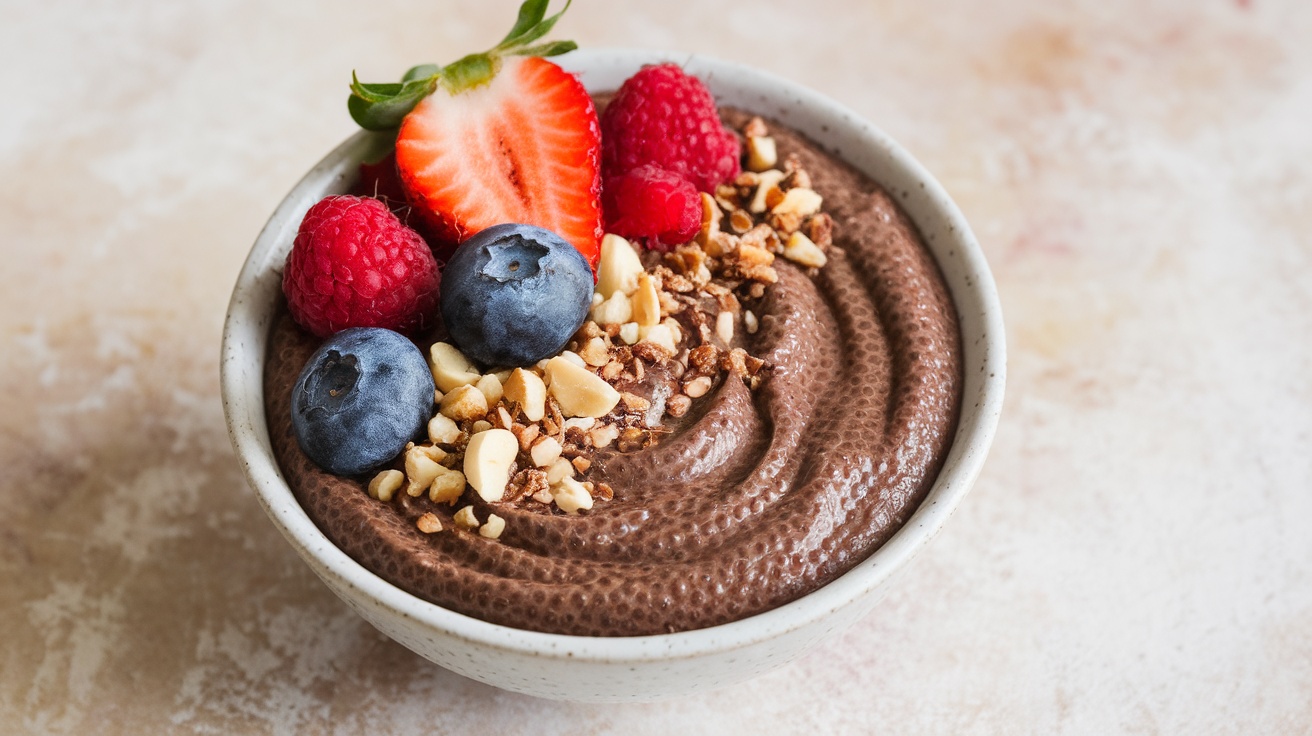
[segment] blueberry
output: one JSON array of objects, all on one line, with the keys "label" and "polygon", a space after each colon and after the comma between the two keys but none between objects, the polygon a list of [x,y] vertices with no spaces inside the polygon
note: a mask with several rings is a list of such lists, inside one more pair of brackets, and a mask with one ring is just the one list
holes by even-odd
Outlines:
[{"label": "blueberry", "polygon": [[579,251],[554,232],[530,225],[504,224],[484,229],[461,245],[449,260],[442,275],[441,312],[450,335],[466,355],[486,366],[525,366],[558,354],[587,318],[594,283],[591,268]]},{"label": "blueberry", "polygon": [[310,358],[294,386],[291,403],[293,430],[304,453],[321,468],[336,475],[357,475],[373,470],[397,456],[431,419],[436,387],[422,352],[404,336],[388,329],[361,327],[344,330],[328,338]]}]

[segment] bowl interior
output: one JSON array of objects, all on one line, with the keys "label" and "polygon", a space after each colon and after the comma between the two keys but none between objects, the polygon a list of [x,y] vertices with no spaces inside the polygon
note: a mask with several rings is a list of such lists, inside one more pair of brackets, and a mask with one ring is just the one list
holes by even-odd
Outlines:
[{"label": "bowl interior", "polygon": [[534,655],[603,662],[632,662],[690,656],[742,647],[803,627],[868,596],[913,557],[940,529],[977,477],[993,437],[1001,407],[1005,376],[1005,346],[1000,306],[991,273],[963,216],[937,181],[887,135],[843,106],[811,90],[755,69],[708,58],[623,50],[595,50],[558,57],[560,64],[575,72],[592,92],[612,91],[644,64],[671,60],[705,80],[719,103],[748,109],[799,130],[888,189],[912,218],[941,268],[957,308],[963,335],[965,378],[961,419],[942,473],[913,517],[882,547],[843,576],[803,598],[770,611],[717,627],[665,635],[609,638],[543,634],[491,624],[425,602],[378,578],[336,548],[316,527],[294,499],[274,459],[263,410],[262,374],[269,328],[279,292],[282,266],[304,212],[324,195],[346,191],[354,179],[359,161],[375,159],[391,146],[387,135],[361,132],[347,140],[307,173],[279,206],[258,237],[234,289],[223,337],[222,393],[231,439],[250,483],[273,523],[316,571],[423,626],[473,643]]}]

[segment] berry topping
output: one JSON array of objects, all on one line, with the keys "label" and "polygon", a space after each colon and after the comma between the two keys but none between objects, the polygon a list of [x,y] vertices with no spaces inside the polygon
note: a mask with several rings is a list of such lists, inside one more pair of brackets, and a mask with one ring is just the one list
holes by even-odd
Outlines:
[{"label": "berry topping", "polygon": [[465,354],[487,366],[526,366],[557,354],[582,325],[588,314],[593,287],[592,271],[579,252],[557,234],[532,225],[504,224],[484,229],[460,246],[446,266],[440,303],[442,316],[451,336]]},{"label": "berry topping", "polygon": [[573,42],[534,43],[551,30],[561,13],[544,19],[547,0],[529,0],[521,6],[517,23],[503,42],[487,52],[469,55],[445,67],[426,65],[409,70],[400,84],[365,85],[354,82],[349,107],[357,122],[369,129],[387,129],[399,125],[395,159],[408,199],[441,254],[484,228],[507,222],[530,223],[559,233],[594,264],[602,232],[600,202],[600,126],[592,99],[576,77],[542,58],[575,49]]},{"label": "berry topping", "polygon": [[712,95],[700,80],[671,63],[644,67],[623,83],[602,116],[603,170],[608,178],[645,164],[653,164],[678,174],[691,182],[700,191],[712,193],[717,185],[733,180],[740,172],[740,144],[736,135],[722,125]]},{"label": "berry topping", "polygon": [[421,351],[407,339],[394,331],[376,328],[352,328],[331,336],[310,358],[294,386],[291,404],[293,430],[301,448],[312,461],[328,472],[339,475],[356,475],[373,470],[395,457],[423,429],[433,414],[434,380]]},{"label": "berry topping", "polygon": [[647,164],[607,179],[603,194],[608,231],[632,239],[646,239],[648,246],[663,250],[691,241],[700,228],[702,211],[700,194],[692,184],[678,175],[655,166]]},{"label": "berry topping", "polygon": [[440,276],[430,248],[418,234],[401,223],[385,204],[375,199],[345,195],[326,197],[307,211],[289,254],[283,277],[283,288],[292,317],[305,329],[322,338],[349,327],[379,327],[412,333],[432,324],[436,313]]}]

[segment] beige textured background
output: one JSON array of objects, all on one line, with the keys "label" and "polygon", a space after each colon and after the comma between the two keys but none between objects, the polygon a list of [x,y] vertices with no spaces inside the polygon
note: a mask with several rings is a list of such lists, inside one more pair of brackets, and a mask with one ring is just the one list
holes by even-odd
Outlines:
[{"label": "beige textured background", "polygon": [[420,61],[447,61],[501,38],[516,2],[17,2],[0,4],[0,665],[0,731],[68,733],[239,732],[772,733],[1312,733],[1312,5],[1300,0],[973,2],[969,0],[577,2],[556,34],[590,46],[657,47],[702,52],[757,65],[822,90],[877,122],[934,170],[971,219],[994,267],[1010,325],[1011,379],[1004,420],[984,476],[948,528],[871,617],[805,659],[751,683],[678,701],[618,708],[556,704],[496,691],[431,666],[369,628],[314,579],[265,519],[233,460],[217,395],[217,351],[228,291],[260,225],[301,173],[353,129],[343,105],[350,71],[383,80]]}]

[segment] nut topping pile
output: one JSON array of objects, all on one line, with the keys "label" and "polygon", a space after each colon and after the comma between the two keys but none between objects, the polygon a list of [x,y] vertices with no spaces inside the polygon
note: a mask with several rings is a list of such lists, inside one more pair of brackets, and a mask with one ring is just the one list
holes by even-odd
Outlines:
[{"label": "nut topping pile", "polygon": [[[809,177],[792,156],[778,170],[774,143],[760,117],[745,126],[748,170],[710,196],[702,193],[703,217],[696,239],[662,254],[650,254],[647,266],[626,239],[609,233],[603,240],[590,316],[561,353],[529,367],[483,372],[452,343],[433,343],[428,356],[439,409],[428,424],[428,442],[406,446],[403,471],[383,470],[369,484],[369,495],[387,503],[398,491],[456,507],[450,524],[495,540],[504,532],[506,520],[486,508],[507,505],[576,514],[614,497],[612,487],[588,479],[596,451],[634,452],[656,444],[668,428],[730,375],[755,390],[768,373],[768,366],[741,346],[760,328],[760,319],[750,308],[778,278],[773,261],[779,256],[810,270],[824,267],[832,240],[833,219],[821,211],[822,197],[810,188]],[[445,529],[438,515],[428,511],[415,524],[426,535]]]}]

